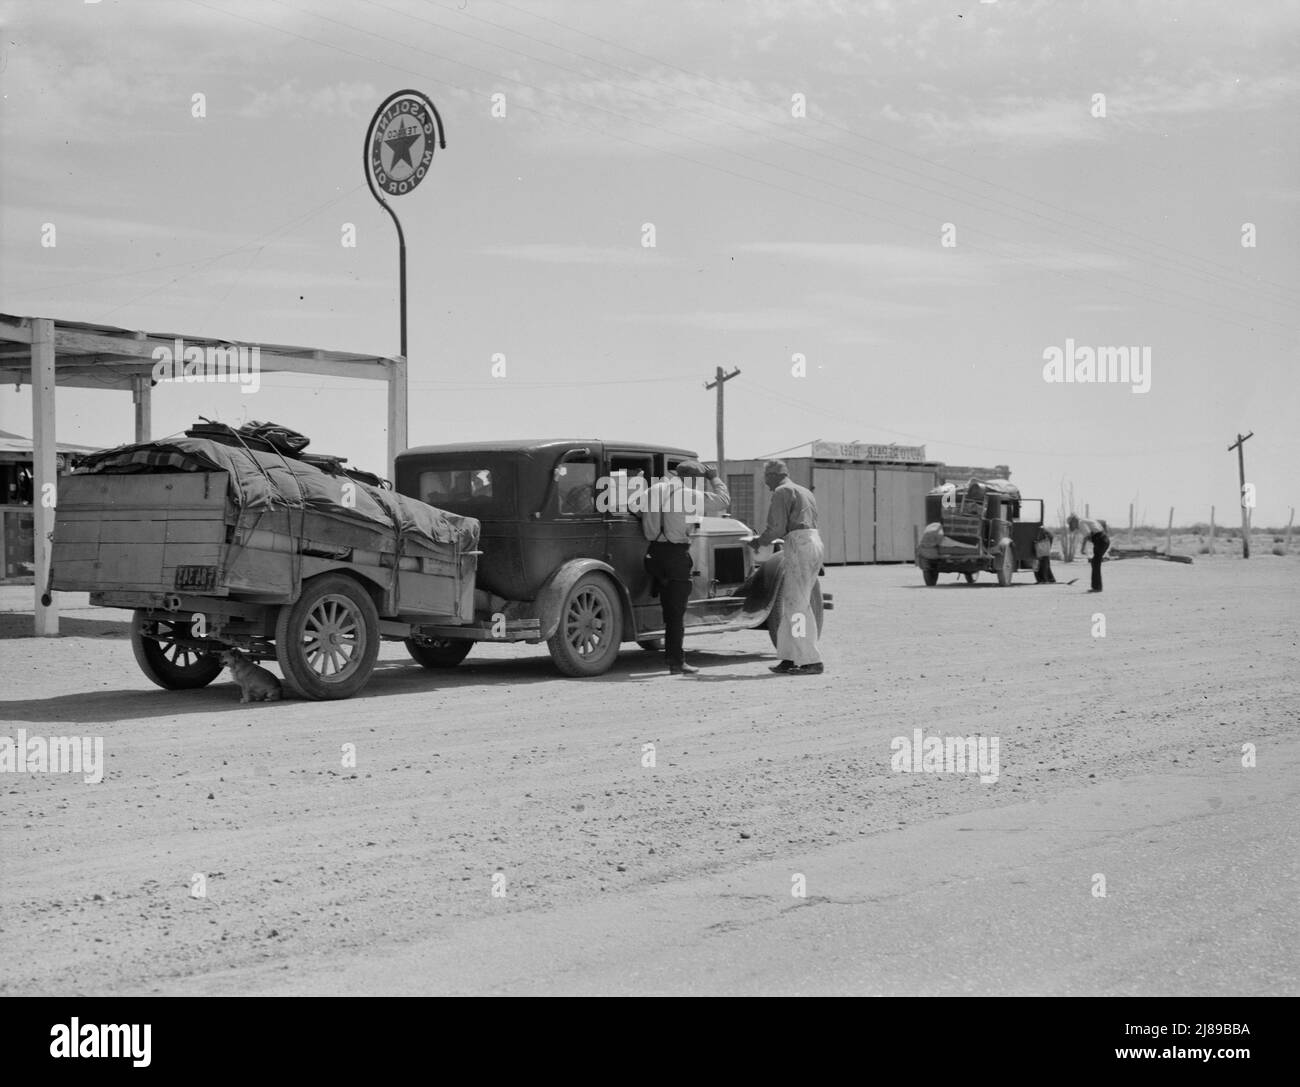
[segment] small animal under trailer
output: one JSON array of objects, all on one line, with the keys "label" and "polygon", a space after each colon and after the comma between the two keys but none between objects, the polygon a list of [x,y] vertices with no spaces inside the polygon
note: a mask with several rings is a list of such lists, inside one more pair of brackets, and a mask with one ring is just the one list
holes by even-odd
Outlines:
[{"label": "small animal under trailer", "polygon": [[239,650],[231,648],[223,651],[219,654],[219,659],[230,671],[241,691],[240,703],[260,701],[278,701],[282,699],[282,686],[280,680],[270,671],[251,662]]}]

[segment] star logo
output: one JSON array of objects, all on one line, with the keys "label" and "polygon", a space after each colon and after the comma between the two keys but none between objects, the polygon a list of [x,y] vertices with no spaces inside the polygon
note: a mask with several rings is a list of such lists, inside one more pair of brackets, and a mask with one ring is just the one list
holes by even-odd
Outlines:
[{"label": "star logo", "polygon": [[413,144],[423,138],[419,129],[412,124],[409,128],[401,127],[403,122],[400,118],[398,124],[384,138],[384,142],[391,151],[390,172],[396,172],[396,168],[400,163],[405,163],[411,173],[415,171],[415,165],[411,157],[411,149]]}]

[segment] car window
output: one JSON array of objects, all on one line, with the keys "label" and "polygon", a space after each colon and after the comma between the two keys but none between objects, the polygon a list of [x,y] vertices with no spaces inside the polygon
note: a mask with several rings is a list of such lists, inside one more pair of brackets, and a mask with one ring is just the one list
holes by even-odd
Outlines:
[{"label": "car window", "polygon": [[585,516],[594,515],[596,511],[596,477],[597,467],[594,461],[570,460],[559,466],[556,487],[559,514],[570,516]]},{"label": "car window", "polygon": [[419,477],[419,496],[422,501],[438,507],[457,507],[479,500],[490,500],[493,496],[493,482],[491,469],[466,467],[423,471]]},{"label": "car window", "polygon": [[1022,499],[1019,503],[1019,508],[1014,520],[1021,523],[1039,523],[1043,521],[1043,502],[1039,499]]}]

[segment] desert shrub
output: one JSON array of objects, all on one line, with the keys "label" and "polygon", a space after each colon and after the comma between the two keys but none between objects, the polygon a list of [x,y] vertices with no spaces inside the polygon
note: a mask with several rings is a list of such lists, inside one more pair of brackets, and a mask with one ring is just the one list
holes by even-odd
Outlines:
[{"label": "desert shrub", "polygon": [[1280,546],[1275,546],[1272,550],[1272,554],[1279,556],[1284,556],[1286,552],[1285,548],[1279,545]]},{"label": "desert shrub", "polygon": [[1208,545],[1204,545],[1200,547],[1199,552],[1201,554],[1207,554],[1212,553]]}]

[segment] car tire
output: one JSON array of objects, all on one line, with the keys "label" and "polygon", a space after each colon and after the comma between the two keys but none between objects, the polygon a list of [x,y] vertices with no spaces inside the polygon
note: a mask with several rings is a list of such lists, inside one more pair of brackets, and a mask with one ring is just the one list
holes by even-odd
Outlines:
[{"label": "car tire", "polygon": [[224,667],[215,653],[210,655],[175,644],[174,638],[191,638],[192,617],[149,619],[145,610],[136,609],[133,616],[130,637],[133,654],[139,667],[149,680],[159,687],[170,690],[197,689],[208,685],[216,679]]},{"label": "car tire", "polygon": [[423,639],[407,638],[404,643],[410,656],[425,669],[436,670],[455,667],[465,658],[473,647],[474,640],[433,638]]},{"label": "car tire", "polygon": [[341,574],[325,574],[305,582],[298,601],[280,608],[276,626],[276,651],[286,687],[305,699],[332,700],[348,698],[359,692],[371,676],[378,653],[380,640],[378,613],[370,596],[354,579]]},{"label": "car tire", "polygon": [[638,640],[637,643],[638,647],[647,652],[653,653],[662,652],[664,644],[662,637],[650,639]]},{"label": "car tire", "polygon": [[964,577],[967,584],[975,584],[978,575],[977,572],[964,572]]},{"label": "car tire", "polygon": [[597,573],[588,573],[581,576],[565,595],[555,633],[548,640],[548,649],[559,671],[571,677],[591,677],[607,672],[617,658],[622,638],[622,606],[618,590],[608,577]]},{"label": "car tire", "polygon": [[[820,580],[814,580],[810,600],[811,607],[816,621],[818,635],[820,639],[824,624],[824,608]],[[767,627],[770,639],[775,648],[778,643],[777,634],[784,617],[781,611],[779,589],[767,619]]]}]

